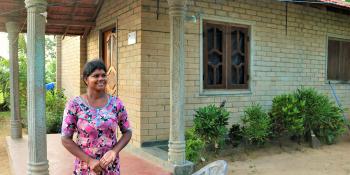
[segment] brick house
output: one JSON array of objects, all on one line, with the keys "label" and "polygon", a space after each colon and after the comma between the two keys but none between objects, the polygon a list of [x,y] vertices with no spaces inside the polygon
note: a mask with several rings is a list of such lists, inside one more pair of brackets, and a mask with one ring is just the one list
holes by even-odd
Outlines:
[{"label": "brick house", "polygon": [[[349,108],[350,102],[349,84],[350,74],[347,70],[350,65],[350,5],[340,1],[329,3],[324,0],[317,3],[290,3],[273,0],[250,0],[228,1],[224,0],[210,1],[202,0],[200,1],[188,1],[184,35],[185,61],[185,96],[184,113],[186,126],[191,127],[194,111],[200,107],[212,103],[217,104],[226,99],[226,108],[231,112],[230,123],[237,122],[244,108],[254,102],[258,102],[267,108],[271,105],[273,97],[287,91],[291,91],[301,86],[312,86],[325,93],[330,94],[329,80],[333,85],[343,105]],[[149,142],[169,140],[170,92],[170,73],[169,66],[170,42],[168,4],[165,0],[147,0],[143,1],[131,0],[106,0],[103,5],[96,21],[96,27],[92,29],[86,39],[66,37],[62,40],[62,85],[68,96],[77,95],[84,92],[84,86],[80,80],[83,65],[87,59],[102,58],[109,68],[109,92],[118,96],[125,102],[129,112],[134,130],[133,143],[136,147],[145,145]],[[136,32],[136,43],[128,45],[128,35]]]},{"label": "brick house", "polygon": [[[293,90],[301,86],[311,86],[331,96],[330,83],[334,87],[343,106],[350,107],[349,95],[350,63],[350,4],[340,0],[313,0],[307,1],[285,0],[195,0],[82,0],[78,1],[52,0],[34,0],[16,1],[0,0],[2,12],[0,19],[0,31],[5,31],[9,33],[11,104],[11,138],[16,139],[21,138],[21,130],[18,97],[18,53],[17,40],[19,32],[27,31],[28,51],[28,150],[28,174],[48,174],[45,126],[44,63],[44,34],[63,35],[57,38],[57,87],[64,88],[67,96],[71,97],[83,93],[85,88],[81,80],[82,67],[86,61],[97,57],[104,60],[108,68],[108,92],[122,98],[127,108],[133,128],[132,146],[140,147],[169,141],[168,160],[176,174],[183,174],[191,164],[185,160],[185,152],[184,129],[192,125],[194,110],[211,103],[219,103],[226,99],[226,108],[231,112],[230,123],[237,122],[242,111],[253,102],[259,102],[266,108],[270,107],[274,96]],[[77,34],[81,37],[69,37]]]}]

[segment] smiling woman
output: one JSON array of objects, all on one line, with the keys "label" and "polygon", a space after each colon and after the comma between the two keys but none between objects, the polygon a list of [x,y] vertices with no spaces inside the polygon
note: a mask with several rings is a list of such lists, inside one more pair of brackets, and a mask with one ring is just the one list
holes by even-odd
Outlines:
[{"label": "smiling woman", "polygon": [[9,50],[8,42],[7,33],[1,32],[0,33],[0,56],[1,56],[8,59],[9,57],[9,52],[8,48]]},{"label": "smiling woman", "polygon": [[[106,75],[106,68],[104,64],[100,59],[89,61],[84,67],[83,74],[83,80],[87,87],[87,93],[76,97],[70,100],[67,104],[63,115],[62,130],[62,136],[61,140],[64,147],[74,155],[77,157],[74,168],[75,168],[73,174],[77,174],[86,175],[90,174],[105,175],[120,175],[119,157],[119,153],[127,144],[132,136],[131,131],[126,110],[123,104],[119,98],[105,93],[107,80]],[[117,141],[116,130],[118,127],[122,134],[121,138]],[[73,133],[77,133],[77,138],[75,143],[72,139]]]}]

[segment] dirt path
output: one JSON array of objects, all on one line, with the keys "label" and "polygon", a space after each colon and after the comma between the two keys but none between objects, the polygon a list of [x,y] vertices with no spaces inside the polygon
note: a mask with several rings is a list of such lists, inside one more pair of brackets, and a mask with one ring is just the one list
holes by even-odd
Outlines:
[{"label": "dirt path", "polygon": [[[229,174],[236,175],[309,175],[350,175],[350,137],[346,136],[339,144],[327,146],[323,146],[319,149],[312,149],[304,146],[293,150],[289,149],[289,150],[273,154],[268,154],[254,158],[249,158],[243,161],[235,161],[229,163]],[[255,157],[253,155],[248,157]]]},{"label": "dirt path", "polygon": [[[5,137],[9,135],[10,133],[10,127],[8,117],[4,117],[0,116],[0,169],[1,175],[10,175],[10,169],[8,155],[6,149],[6,144]],[[3,114],[1,113],[0,113],[1,116]]]}]

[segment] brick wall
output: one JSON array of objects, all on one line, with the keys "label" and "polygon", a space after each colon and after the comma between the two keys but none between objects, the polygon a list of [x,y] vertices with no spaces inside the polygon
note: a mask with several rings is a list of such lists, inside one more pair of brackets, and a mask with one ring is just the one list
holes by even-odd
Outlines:
[{"label": "brick wall", "polygon": [[86,61],[86,40],[80,38],[79,36],[73,37],[66,36],[62,41],[62,64],[61,62],[62,67],[61,74],[62,72],[61,80],[65,95],[69,98],[80,95],[80,94],[85,92],[85,85],[81,79],[82,69]]},{"label": "brick wall", "polygon": [[[288,23],[286,36],[285,15],[285,4],[274,0],[263,0],[259,1],[251,0],[222,1],[197,0],[189,2],[187,15],[201,14],[201,18],[248,25],[251,27],[251,41],[250,90],[241,92],[236,90],[211,95],[201,92],[200,84],[201,74],[200,69],[201,65],[200,34],[201,22],[197,19],[196,23],[186,21],[185,38],[185,88],[186,93],[185,108],[186,125],[191,127],[194,111],[199,108],[211,103],[219,104],[223,100],[227,100],[226,107],[231,112],[230,123],[237,122],[244,109],[253,102],[259,102],[268,110],[271,106],[273,97],[282,93],[291,91],[301,86],[312,86],[329,95],[333,98],[330,94],[330,90],[326,76],[327,58],[327,36],[334,36],[350,39],[350,17],[348,16],[310,7],[292,4],[288,4]],[[156,0],[143,0],[142,5],[141,23],[142,29],[141,62],[141,131],[144,141],[164,140],[168,139],[169,133],[169,44],[169,21],[167,0],[161,0],[158,21],[156,14]],[[338,96],[345,107],[350,107],[350,85],[337,83],[335,86]]]},{"label": "brick wall", "polygon": [[[188,15],[201,14],[201,18],[226,22],[249,25],[251,29],[251,41],[250,90],[242,91],[233,90],[221,93],[209,93],[201,91],[201,20],[197,19],[196,23],[186,21],[185,44],[185,86],[186,90],[185,109],[186,126],[191,126],[194,112],[198,108],[211,103],[219,104],[223,100],[227,100],[226,107],[231,112],[230,123],[237,122],[244,109],[253,102],[259,102],[268,110],[271,105],[271,101],[274,96],[293,90],[302,85],[315,87],[321,91],[330,95],[330,90],[326,80],[327,48],[327,36],[333,36],[350,39],[350,20],[348,16],[305,6],[288,4],[288,24],[286,36],[285,13],[285,4],[272,0],[262,0],[258,2],[253,0],[220,1],[214,2],[207,0],[199,0],[197,1],[189,1],[188,10]],[[141,146],[142,142],[167,140],[169,136],[169,83],[169,54],[169,26],[168,5],[166,0],[161,0],[158,19],[156,13],[157,0],[113,0],[106,0],[97,19],[97,25],[90,33],[87,39],[87,59],[98,58],[100,53],[100,31],[109,26],[117,26],[118,48],[117,52],[118,86],[118,95],[124,102],[127,108],[133,129],[132,143],[136,146]],[[349,95],[350,85],[337,83],[335,86],[337,93],[345,107],[350,107]],[[137,31],[137,43],[133,45],[127,45],[127,34],[132,31]]]},{"label": "brick wall", "polygon": [[167,1],[160,1],[160,6],[158,19],[157,20],[156,7],[157,1],[150,0],[142,1],[142,13],[141,17],[142,35],[142,42],[141,51],[142,59],[141,70],[142,74],[141,107],[142,114],[141,125],[141,133],[143,133],[144,142],[151,141],[160,141],[169,139],[169,129],[170,127],[169,120],[170,110],[169,112],[170,96],[170,77],[169,73],[170,69],[170,57],[169,59],[170,51],[169,18],[166,9],[168,5]]},{"label": "brick wall", "polygon": [[[104,29],[111,26],[115,26],[117,30],[116,34],[118,47],[116,55],[117,59],[112,61],[117,64],[117,81],[118,91],[116,95],[124,102],[129,115],[133,131],[132,144],[136,146],[140,146],[142,141],[140,127],[141,113],[140,109],[141,91],[141,35],[141,1],[137,0],[105,0],[96,21],[96,26],[90,33],[87,39],[87,52],[88,60],[99,57],[100,53],[100,48],[99,44],[100,36],[100,32]],[[128,45],[128,33],[136,30],[137,36],[137,43],[132,45]]]},{"label": "brick wall", "polygon": [[80,56],[79,69],[80,77],[79,75],[80,81],[80,94],[86,93],[86,86],[84,82],[83,80],[82,82],[82,78],[83,74],[82,74],[84,66],[87,60],[87,40],[82,38],[80,38]]}]

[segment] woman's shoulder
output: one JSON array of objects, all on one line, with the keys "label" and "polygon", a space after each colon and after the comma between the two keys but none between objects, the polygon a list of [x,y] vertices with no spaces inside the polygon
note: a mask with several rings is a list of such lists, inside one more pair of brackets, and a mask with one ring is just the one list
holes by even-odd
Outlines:
[{"label": "woman's shoulder", "polygon": [[120,98],[118,96],[114,95],[109,95],[111,100],[114,100],[116,102],[122,102]]},{"label": "woman's shoulder", "polygon": [[121,106],[123,106],[123,103],[119,97],[114,95],[110,95],[110,100],[111,100],[110,104],[112,104],[118,108]]},{"label": "woman's shoulder", "polygon": [[81,96],[76,96],[69,98],[69,100],[67,101],[67,105],[71,106],[74,105],[72,106],[76,105],[80,105],[78,104],[81,103]]}]

